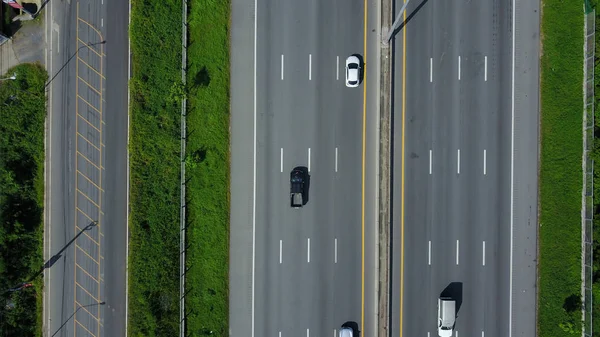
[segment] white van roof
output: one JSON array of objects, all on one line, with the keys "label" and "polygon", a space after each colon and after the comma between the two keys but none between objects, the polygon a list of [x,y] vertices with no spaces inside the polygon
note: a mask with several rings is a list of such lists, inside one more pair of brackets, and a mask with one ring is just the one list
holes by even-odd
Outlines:
[{"label": "white van roof", "polygon": [[452,327],[454,324],[456,315],[455,314],[455,301],[451,299],[441,299],[441,315],[440,319],[442,320],[442,326],[445,327]]}]

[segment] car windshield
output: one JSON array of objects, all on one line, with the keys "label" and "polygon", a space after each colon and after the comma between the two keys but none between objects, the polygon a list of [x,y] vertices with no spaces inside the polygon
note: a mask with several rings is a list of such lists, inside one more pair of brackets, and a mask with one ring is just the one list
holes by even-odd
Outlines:
[{"label": "car windshield", "polygon": [[352,63],[348,65],[348,68],[351,69],[356,69],[358,68],[358,64]]}]

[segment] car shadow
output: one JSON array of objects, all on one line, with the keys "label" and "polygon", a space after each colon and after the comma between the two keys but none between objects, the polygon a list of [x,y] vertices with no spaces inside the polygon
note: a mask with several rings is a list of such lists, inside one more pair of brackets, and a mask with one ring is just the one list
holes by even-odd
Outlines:
[{"label": "car shadow", "polygon": [[456,314],[457,316],[462,304],[463,298],[463,282],[451,282],[440,294],[440,298],[444,297],[445,298],[450,298],[456,302]]},{"label": "car shadow", "polygon": [[347,321],[341,325],[342,328],[347,327],[351,328],[353,332],[353,337],[357,337],[360,336],[360,332],[358,323],[353,321]]},{"label": "car shadow", "polygon": [[362,83],[364,76],[365,67],[364,60],[363,56],[360,54],[353,54],[350,56],[354,56],[358,58],[359,60],[360,69],[359,78],[359,83]]}]

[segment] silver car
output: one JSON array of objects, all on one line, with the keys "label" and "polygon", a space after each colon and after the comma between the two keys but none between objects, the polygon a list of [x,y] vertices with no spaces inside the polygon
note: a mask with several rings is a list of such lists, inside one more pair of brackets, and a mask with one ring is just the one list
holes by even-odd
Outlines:
[{"label": "silver car", "polygon": [[358,87],[360,83],[360,76],[361,70],[360,61],[357,56],[351,55],[346,60],[346,67],[345,65],[346,72],[346,87]]}]

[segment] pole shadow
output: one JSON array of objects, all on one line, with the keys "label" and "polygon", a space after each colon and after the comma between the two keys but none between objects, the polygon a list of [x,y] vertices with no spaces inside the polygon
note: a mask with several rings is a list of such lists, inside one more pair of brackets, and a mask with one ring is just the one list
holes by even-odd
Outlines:
[{"label": "pole shadow", "polygon": [[78,306],[77,308],[62,324],[51,336],[52,337],[56,336],[63,327],[74,317],[79,310],[79,309],[93,306],[100,305],[105,305],[105,304],[104,300],[103,302],[94,303],[82,306]]},{"label": "pole shadow", "polygon": [[410,13],[412,14],[409,14],[405,21],[400,24],[397,29],[395,29],[392,35],[392,38],[407,25],[410,20],[416,15],[429,0],[424,0],[415,8],[416,9]]},{"label": "pole shadow", "polygon": [[85,227],[79,231],[79,233],[74,236],[59,252],[55,254],[47,261],[44,264],[37,273],[30,278],[28,282],[32,281],[36,278],[43,273],[44,270],[50,268],[62,257],[62,253],[72,245],[76,240],[80,236],[86,231],[91,229],[97,226],[97,221],[91,222]]}]

